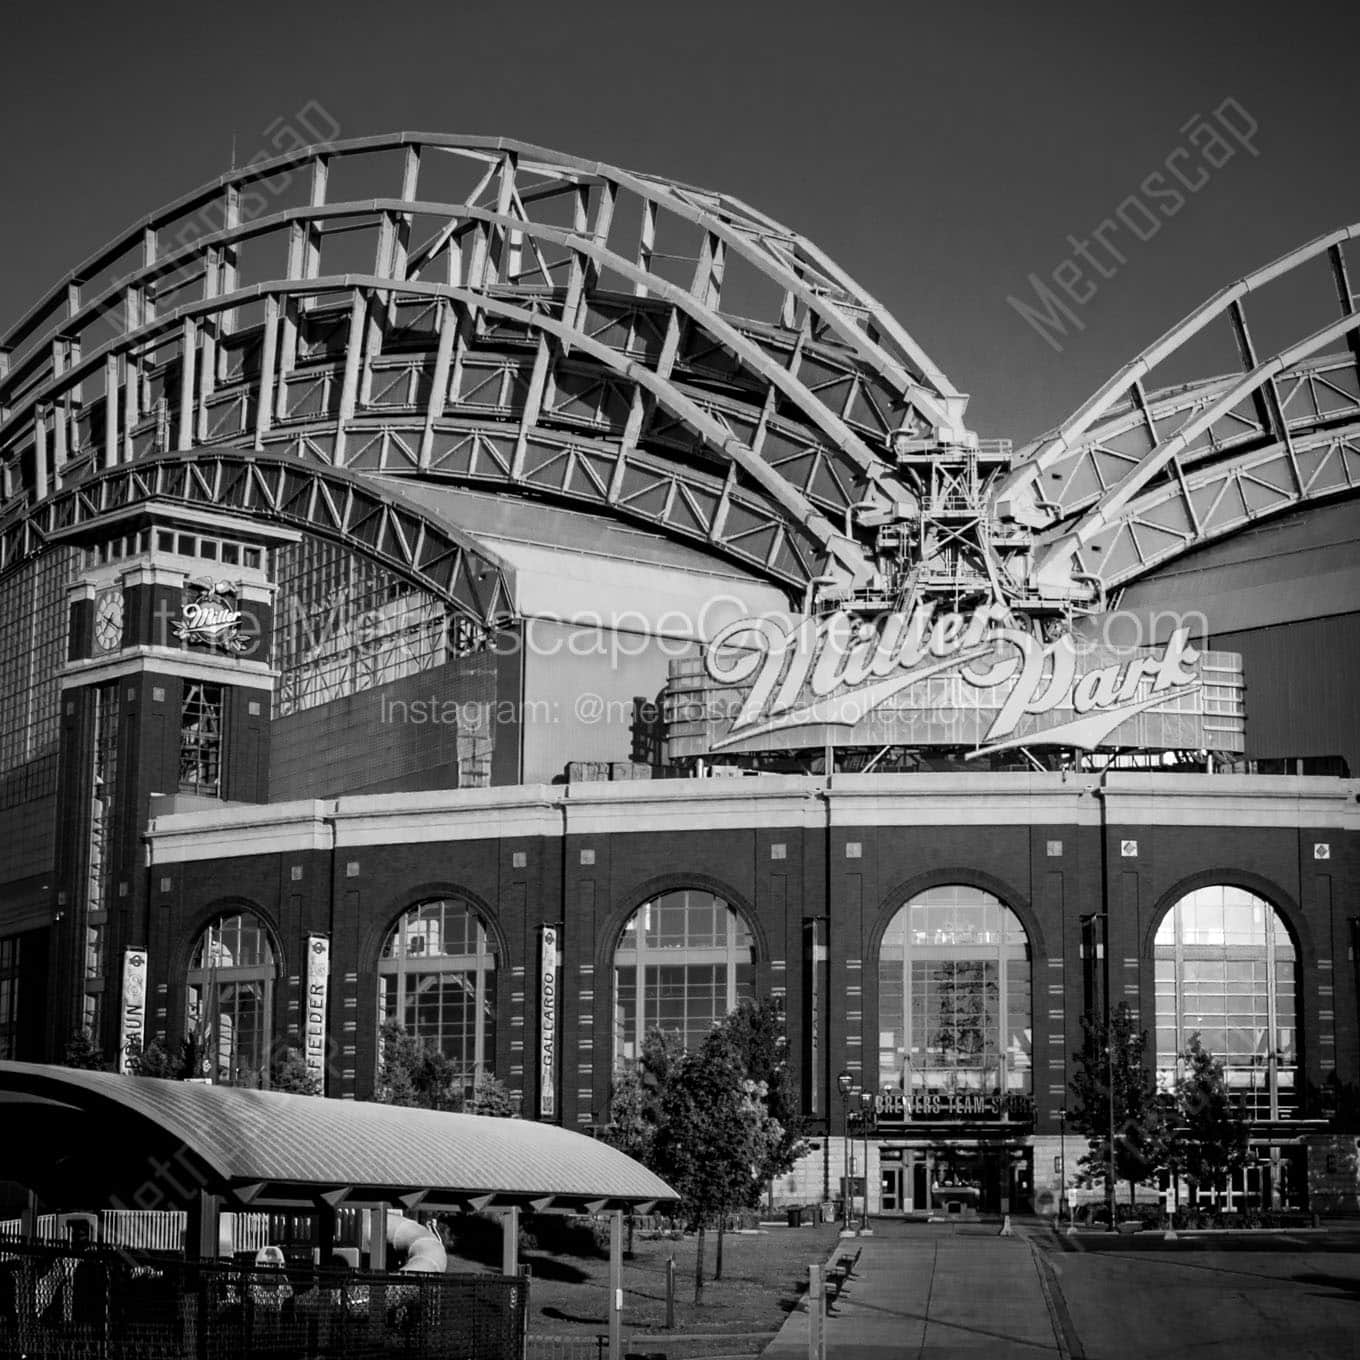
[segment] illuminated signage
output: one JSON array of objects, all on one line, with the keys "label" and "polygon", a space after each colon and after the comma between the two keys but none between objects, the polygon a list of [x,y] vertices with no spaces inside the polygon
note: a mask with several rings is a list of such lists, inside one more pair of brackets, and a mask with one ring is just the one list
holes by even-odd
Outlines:
[{"label": "illuminated signage", "polygon": [[[1190,629],[1178,627],[1163,647],[1130,651],[1081,642],[1069,635],[1047,640],[1015,624],[1009,608],[992,602],[968,613],[940,612],[932,601],[910,611],[859,619],[843,611],[822,618],[802,617],[788,625],[770,618],[742,618],[719,631],[706,651],[703,673],[731,698],[726,705],[713,703],[714,691],[705,689],[700,697],[711,750],[769,745],[756,739],[807,728],[821,729],[825,741],[839,728],[842,740],[896,740],[908,734],[889,729],[912,723],[917,742],[975,746],[970,757],[1021,745],[1052,744],[1094,750],[1129,720],[1145,713],[1164,715],[1165,741],[1143,739],[1133,744],[1198,748],[1231,746],[1237,727],[1220,723],[1211,742],[1203,733],[1206,655],[1214,657],[1213,679],[1231,699],[1214,712],[1234,717],[1232,702],[1241,689],[1237,657],[1203,653],[1189,642]],[[673,680],[668,721],[684,722],[686,696]]]},{"label": "illuminated signage", "polygon": [[329,973],[329,941],[327,937],[313,934],[308,936],[306,986],[304,1005],[304,1059],[308,1073],[319,1081],[321,1094],[325,1094],[326,1064],[326,1025]]},{"label": "illuminated signage", "polygon": [[191,583],[188,588],[197,592],[194,598],[186,600],[181,609],[181,621],[173,626],[174,636],[188,644],[224,648],[229,651],[240,652],[246,650],[250,644],[248,639],[241,636],[241,612],[236,606],[238,587],[227,581],[205,579]]},{"label": "illuminated signage", "polygon": [[918,1091],[908,1094],[898,1090],[884,1090],[875,1096],[875,1114],[881,1124],[917,1120],[1026,1119],[1032,1114],[1029,1098],[1017,1092],[1005,1097],[995,1093],[944,1091]]},{"label": "illuminated signage", "polygon": [[539,1052],[539,1118],[555,1118],[557,1001],[558,983],[558,930],[552,926],[542,926],[540,981]]},{"label": "illuminated signage", "polygon": [[143,949],[129,948],[124,951],[122,978],[122,991],[119,1045],[119,1072],[130,1072],[129,1048],[134,1042],[140,1051],[146,1040],[146,1025],[147,954]]}]

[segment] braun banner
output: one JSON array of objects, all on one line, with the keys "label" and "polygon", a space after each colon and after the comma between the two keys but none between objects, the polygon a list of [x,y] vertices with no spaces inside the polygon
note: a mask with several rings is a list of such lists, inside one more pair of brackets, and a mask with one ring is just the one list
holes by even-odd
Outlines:
[{"label": "braun banner", "polygon": [[130,1045],[134,1044],[139,1051],[146,1040],[146,1001],[147,955],[145,949],[129,948],[124,951],[122,978],[122,995],[119,1046],[119,1072],[126,1073],[130,1071]]},{"label": "braun banner", "polygon": [[556,1117],[556,1037],[558,978],[558,929],[553,926],[543,926],[542,931],[540,981],[539,1067],[539,1118],[550,1119]]},{"label": "braun banner", "polygon": [[307,1071],[320,1082],[320,1093],[325,1095],[326,1077],[326,1024],[329,971],[329,941],[327,937],[313,934],[308,936],[306,990],[304,1004],[304,1054]]}]

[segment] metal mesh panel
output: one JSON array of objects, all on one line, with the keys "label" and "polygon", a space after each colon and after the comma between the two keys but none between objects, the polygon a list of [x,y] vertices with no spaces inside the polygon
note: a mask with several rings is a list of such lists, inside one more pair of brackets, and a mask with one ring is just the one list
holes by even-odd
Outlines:
[{"label": "metal mesh panel", "polygon": [[8,1245],[0,1253],[0,1356],[40,1355],[60,1360],[180,1360],[233,1360],[242,1355],[308,1360],[342,1356],[349,1360],[402,1355],[409,1360],[453,1356],[474,1360],[521,1360],[527,1307],[527,1284],[523,1279],[484,1275],[371,1274],[294,1268],[268,1269],[101,1252],[74,1252],[51,1247]]}]

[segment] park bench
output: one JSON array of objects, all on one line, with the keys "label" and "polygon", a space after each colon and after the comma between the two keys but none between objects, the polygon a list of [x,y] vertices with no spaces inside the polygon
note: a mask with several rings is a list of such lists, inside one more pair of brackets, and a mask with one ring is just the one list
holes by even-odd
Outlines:
[{"label": "park bench", "polygon": [[852,1275],[860,1255],[860,1249],[853,1254],[842,1254],[837,1258],[828,1275],[828,1283],[833,1289],[832,1301],[837,1300],[848,1278]]}]

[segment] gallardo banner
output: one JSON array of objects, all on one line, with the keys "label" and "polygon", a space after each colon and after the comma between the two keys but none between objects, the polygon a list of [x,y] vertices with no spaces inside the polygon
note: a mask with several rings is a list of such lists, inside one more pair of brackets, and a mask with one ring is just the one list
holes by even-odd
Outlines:
[{"label": "gallardo banner", "polygon": [[325,1095],[326,1075],[326,1026],[329,974],[329,941],[327,936],[313,934],[308,936],[307,955],[306,988],[304,1003],[304,1058],[308,1073],[320,1082],[320,1094]]},{"label": "gallardo banner", "polygon": [[541,931],[539,1046],[539,1118],[552,1119],[556,1117],[556,1036],[558,1012],[558,929],[554,926],[544,925]]},{"label": "gallardo banner", "polygon": [[129,1073],[129,1046],[135,1043],[139,1050],[146,1043],[146,1031],[147,952],[138,948],[128,948],[124,950],[119,1045],[119,1072]]}]

